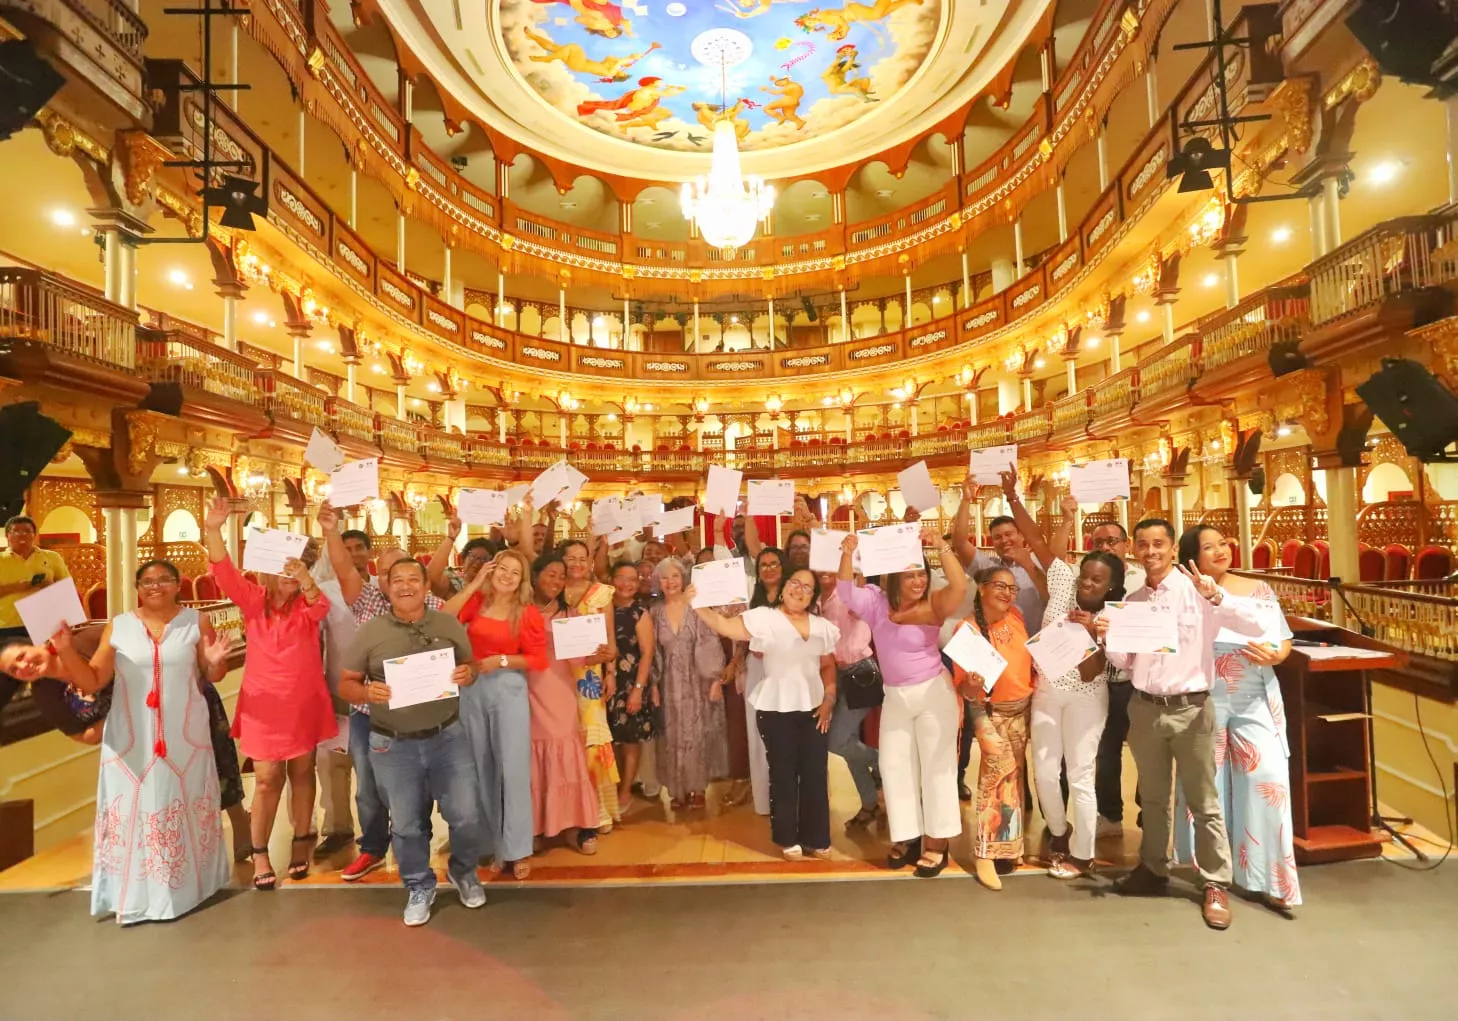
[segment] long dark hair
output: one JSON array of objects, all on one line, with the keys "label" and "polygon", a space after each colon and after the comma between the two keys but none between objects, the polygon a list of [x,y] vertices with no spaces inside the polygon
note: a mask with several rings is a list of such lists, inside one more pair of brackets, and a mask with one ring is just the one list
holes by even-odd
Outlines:
[{"label": "long dark hair", "polygon": [[[756,567],[756,581],[751,597],[750,604],[751,608],[763,606],[778,606],[783,589],[783,584],[790,572],[783,551],[777,547],[764,547],[755,559]],[[767,588],[760,577],[758,568],[761,561],[765,556],[772,556],[776,558],[781,569],[781,579],[773,601],[769,597]]]},{"label": "long dark hair", "polygon": [[1126,594],[1125,586],[1126,570],[1123,560],[1111,552],[1100,550],[1087,553],[1080,563],[1080,567],[1092,562],[1104,564],[1110,572],[1110,583],[1103,597],[1104,601],[1122,601]]},{"label": "long dark hair", "polygon": [[[906,571],[891,573],[881,576],[879,580],[884,594],[892,611],[897,611],[901,610],[900,599],[900,590],[901,578],[905,575],[913,572]],[[917,570],[926,571],[928,579],[927,588],[920,599],[924,600],[929,599],[931,594],[930,573],[924,567]]]},{"label": "long dark hair", "polygon": [[1208,524],[1196,524],[1183,532],[1178,541],[1178,563],[1187,565],[1192,561],[1197,561],[1200,553],[1201,537],[1205,532],[1214,532],[1224,540],[1224,534],[1220,529]]},{"label": "long dark hair", "polygon": [[976,626],[984,638],[990,640],[988,625],[983,607],[980,590],[981,586],[989,582],[999,574],[1006,574],[1010,577],[1015,577],[1010,569],[999,566],[983,568],[973,576],[973,582],[977,589],[973,604],[973,619]]},{"label": "long dark hair", "polygon": [[[554,563],[562,564],[564,571],[564,579],[566,570],[565,562],[560,552],[554,550],[550,550],[539,555],[531,564],[532,580],[535,585],[535,578],[547,567]],[[566,587],[564,583],[564,589],[554,598],[560,612],[567,612],[569,608],[565,598]]]}]

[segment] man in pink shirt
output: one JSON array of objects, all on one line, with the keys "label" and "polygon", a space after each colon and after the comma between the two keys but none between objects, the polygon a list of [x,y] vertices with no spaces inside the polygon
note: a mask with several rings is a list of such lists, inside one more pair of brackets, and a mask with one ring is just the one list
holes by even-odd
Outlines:
[{"label": "man in pink shirt", "polygon": [[[1178,651],[1161,653],[1106,653],[1114,668],[1131,670],[1134,698],[1130,701],[1128,742],[1136,764],[1144,820],[1139,865],[1114,887],[1124,895],[1162,894],[1168,885],[1172,812],[1171,770],[1177,765],[1180,785],[1194,820],[1197,868],[1205,885],[1202,915],[1210,928],[1227,929],[1231,920],[1227,891],[1232,877],[1230,850],[1216,785],[1214,708],[1208,697],[1214,675],[1213,643],[1221,627],[1256,637],[1262,633],[1260,622],[1246,606],[1225,602],[1223,589],[1195,567],[1175,564],[1176,536],[1168,520],[1145,519],[1134,530],[1135,552],[1146,573],[1146,585],[1128,595],[1129,602],[1147,602],[1175,613],[1178,630]],[[1098,625],[1100,640],[1108,633],[1109,619],[1101,616]]]}]

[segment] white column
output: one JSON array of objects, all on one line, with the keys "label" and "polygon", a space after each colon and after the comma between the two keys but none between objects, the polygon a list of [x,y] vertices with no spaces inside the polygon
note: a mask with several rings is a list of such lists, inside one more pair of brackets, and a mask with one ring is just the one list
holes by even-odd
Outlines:
[{"label": "white column", "polygon": [[1323,189],[1325,194],[1324,211],[1324,241],[1327,252],[1331,252],[1342,244],[1342,236],[1339,207],[1340,193],[1340,182],[1337,176],[1329,176],[1323,180]]},{"label": "white column", "polygon": [[701,332],[699,305],[698,299],[694,299],[692,310],[692,327],[693,331],[692,344],[686,347],[686,350],[690,350],[700,354]]},{"label": "white column", "polygon": [[452,280],[452,247],[446,242],[443,246],[443,267],[441,284],[442,288],[441,298],[445,303],[454,307]]},{"label": "white column", "polygon": [[903,316],[901,328],[905,330],[911,326],[912,320],[912,286],[909,273],[904,275],[904,299]]},{"label": "white column", "polygon": [[397,262],[396,269],[403,276],[406,272],[406,220],[403,214],[397,214]]},{"label": "white column", "polygon": [[1234,308],[1240,301],[1238,274],[1238,253],[1231,252],[1223,257],[1224,267],[1225,299],[1227,308]]},{"label": "white column", "polygon": [[497,279],[497,295],[496,308],[494,312],[494,320],[498,326],[504,326],[506,310],[505,289],[506,280],[504,272],[498,270]]},{"label": "white column", "polygon": [[630,348],[631,331],[630,326],[630,306],[629,299],[625,296],[623,299],[623,308],[622,321],[623,325],[621,346],[624,351]]},{"label": "white column", "polygon": [[1015,279],[1020,279],[1024,272],[1024,248],[1021,221],[1020,215],[1014,222],[1014,259]]},{"label": "white column", "polygon": [[463,434],[466,432],[466,404],[464,396],[459,395],[443,403],[443,421],[447,431],[458,431]]},{"label": "white column", "polygon": [[[1131,500],[1118,500],[1115,504],[1119,522],[1127,534],[1131,526],[1130,517],[1130,506]],[[1131,499],[1136,495],[1131,493]]]},{"label": "white column", "polygon": [[413,80],[402,76],[401,86],[402,94],[402,111],[404,122],[413,123]]},{"label": "white column", "polygon": [[1022,408],[1024,412],[1030,412],[1033,406],[1032,383],[1031,377],[1025,376],[1021,379],[1022,402]]},{"label": "white column", "polygon": [[767,300],[768,308],[769,330],[769,348],[772,352],[775,346],[775,308],[773,296],[769,296]]},{"label": "white column", "polygon": [[357,172],[351,167],[349,175],[349,207],[348,226],[352,229],[357,229],[358,215],[357,184]]},{"label": "white column", "polygon": [[979,408],[978,391],[975,389],[967,392],[972,399],[963,401],[967,405],[968,415],[968,420],[971,425],[975,426],[979,424]]},{"label": "white column", "polygon": [[1183,530],[1184,496],[1184,478],[1169,479],[1167,487],[1170,495],[1171,522],[1177,534],[1181,534]]},{"label": "white column", "polygon": [[1121,335],[1116,333],[1108,336],[1107,339],[1109,345],[1110,359],[1110,370],[1111,374],[1121,371]]},{"label": "white column", "polygon": [[1235,478],[1235,499],[1237,515],[1238,537],[1241,567],[1246,570],[1252,569],[1252,542],[1250,508],[1250,491],[1247,479]]},{"label": "white column", "polygon": [[[1357,489],[1357,469],[1353,467],[1324,468],[1327,480],[1326,495],[1329,522],[1350,522],[1355,520],[1358,508]],[[1355,583],[1359,578],[1357,534],[1354,528],[1329,528],[1330,556],[1330,571],[1332,576],[1339,577],[1347,584]],[[1344,609],[1340,599],[1333,601],[1334,622],[1344,627]]]},{"label": "white column", "polygon": [[852,338],[852,329],[848,309],[847,299],[845,290],[842,287],[839,292],[839,297],[840,311],[842,322],[842,342],[849,342]]},{"label": "white column", "polygon": [[1017,411],[1021,403],[1021,389],[1018,382],[1015,378],[1005,378],[999,380],[997,384],[998,392],[998,417]]},{"label": "white column", "polygon": [[1162,319],[1162,331],[1163,339],[1166,344],[1173,342],[1175,334],[1174,300],[1159,302]]},{"label": "white column", "polygon": [[306,142],[305,131],[306,113],[302,108],[298,111],[297,120],[298,144],[298,160],[296,170],[300,179],[305,179],[306,173]]},{"label": "white column", "polygon": [[129,309],[136,309],[136,248],[122,231],[114,228],[104,230],[104,294],[107,300]]},{"label": "white column", "polygon": [[124,530],[122,522],[121,508],[108,506],[102,509],[106,533],[106,581],[108,614],[113,617],[136,607],[126,603],[124,594],[125,560],[122,545]]},{"label": "white column", "polygon": [[971,280],[968,254],[964,251],[961,255],[962,285],[963,300],[962,307],[965,311],[975,301],[971,289]]},{"label": "white column", "polygon": [[1458,93],[1445,100],[1446,128],[1446,154],[1449,204],[1458,204]]},{"label": "white column", "polygon": [[306,336],[302,334],[295,334],[292,338],[292,358],[293,374],[295,378],[301,381],[305,380],[305,372],[304,353]]},{"label": "white column", "polygon": [[397,381],[396,388],[396,405],[397,403],[396,418],[399,421],[407,421],[406,400],[406,383]]},{"label": "white column", "polygon": [[565,449],[567,447],[568,425],[566,416],[559,413],[558,417],[559,431],[559,441],[561,448]]},{"label": "white column", "polygon": [[565,344],[571,343],[571,333],[567,318],[565,299],[565,288],[559,286],[559,340]]},{"label": "white column", "polygon": [[1319,193],[1308,198],[1308,206],[1310,230],[1312,242],[1312,261],[1322,257],[1330,250],[1326,241],[1325,231],[1326,219],[1323,208],[1325,198],[1324,193]]},{"label": "white column", "polygon": [[358,363],[352,360],[346,363],[346,378],[345,399],[351,403],[357,403],[356,395],[357,391],[357,373]]},{"label": "white column", "polygon": [[1108,169],[1106,139],[1104,130],[1102,128],[1095,134],[1097,162],[1101,194],[1108,186]]},{"label": "white column", "polygon": [[1074,358],[1065,359],[1067,387],[1067,395],[1071,396],[1077,392],[1078,388],[1077,382],[1076,361]]},{"label": "white column", "polygon": [[1056,204],[1058,220],[1059,238],[1060,244],[1068,239],[1068,226],[1064,184],[1062,176],[1060,176],[1055,191]]},{"label": "white column", "polygon": [[1153,128],[1158,121],[1160,113],[1156,72],[1154,60],[1151,54],[1145,77],[1146,98],[1149,127]]},{"label": "white column", "polygon": [[854,411],[852,407],[843,408],[845,431],[845,439],[847,444],[854,444]]},{"label": "white column", "polygon": [[993,293],[997,294],[1008,288],[1017,280],[1013,262],[1004,258],[994,258],[990,265]]},{"label": "white column", "polygon": [[235,352],[238,348],[238,299],[236,295],[223,295],[222,339],[224,348]]},{"label": "white column", "polygon": [[498,408],[496,416],[498,429],[498,442],[504,445],[507,441],[507,409],[504,407]]}]

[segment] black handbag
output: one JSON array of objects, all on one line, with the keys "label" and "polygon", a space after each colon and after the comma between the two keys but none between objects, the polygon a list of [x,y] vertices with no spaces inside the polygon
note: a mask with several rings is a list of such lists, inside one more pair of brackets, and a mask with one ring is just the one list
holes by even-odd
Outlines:
[{"label": "black handbag", "polygon": [[839,667],[837,673],[839,691],[844,696],[847,707],[851,709],[869,709],[882,704],[884,696],[882,675],[876,659],[872,655],[852,665]]}]

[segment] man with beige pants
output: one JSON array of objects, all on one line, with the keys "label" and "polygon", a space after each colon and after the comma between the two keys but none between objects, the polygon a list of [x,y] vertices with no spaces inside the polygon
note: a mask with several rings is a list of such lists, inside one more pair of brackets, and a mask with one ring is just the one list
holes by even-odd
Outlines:
[{"label": "man with beige pants", "polygon": [[[1107,659],[1115,668],[1131,670],[1134,693],[1129,705],[1129,744],[1136,766],[1144,817],[1139,865],[1114,886],[1121,895],[1162,894],[1168,886],[1172,814],[1172,769],[1177,766],[1179,782],[1195,823],[1196,865],[1205,887],[1202,913],[1207,926],[1224,930],[1231,922],[1228,895],[1231,873],[1230,849],[1215,781],[1215,712],[1208,696],[1214,676],[1213,645],[1220,628],[1259,637],[1262,627],[1252,611],[1237,602],[1225,603],[1223,590],[1193,564],[1175,564],[1176,536],[1173,527],[1164,519],[1145,519],[1134,530],[1135,553],[1147,573],[1144,587],[1128,595],[1129,602],[1148,602],[1175,615],[1178,632],[1178,650],[1164,653],[1123,653],[1107,650]],[[1109,618],[1101,616],[1098,627],[1101,642],[1108,633]]]}]

